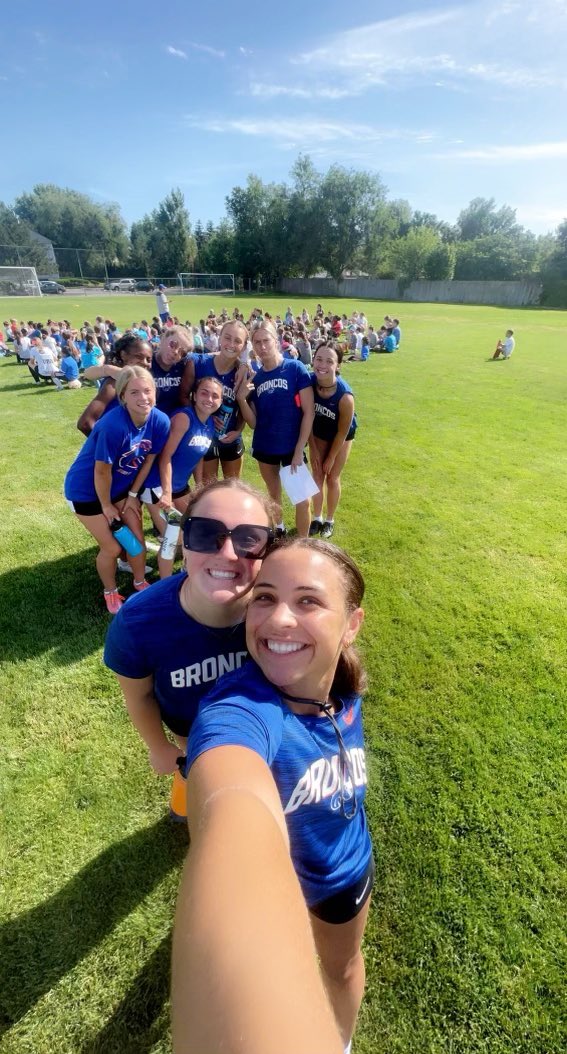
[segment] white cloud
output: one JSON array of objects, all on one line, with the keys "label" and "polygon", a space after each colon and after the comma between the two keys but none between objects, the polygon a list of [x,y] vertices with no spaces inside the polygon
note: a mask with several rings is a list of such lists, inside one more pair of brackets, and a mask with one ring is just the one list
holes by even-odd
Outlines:
[{"label": "white cloud", "polygon": [[239,46],[239,53],[246,57],[251,56],[253,53],[252,49],[247,48],[242,46]]},{"label": "white cloud", "polygon": [[524,161],[535,161],[567,158],[567,141],[556,141],[558,142],[537,143],[510,145],[492,145],[456,151],[438,156],[450,158],[500,163]]},{"label": "white cloud", "polygon": [[195,50],[203,52],[212,56],[216,58],[225,58],[226,52],[223,50],[217,49],[208,45],[196,43],[197,42],[190,42],[190,46]]},{"label": "white cloud", "polygon": [[314,98],[334,100],[357,94],[355,90],[338,88],[331,86],[324,86],[304,87],[280,85],[271,83],[252,82],[250,86],[250,94],[255,97],[267,100],[283,96],[291,98],[310,99]]},{"label": "white cloud", "polygon": [[166,47],[167,53],[171,55],[182,59],[187,60],[188,55],[184,51],[170,45]]},{"label": "white cloud", "polygon": [[332,143],[354,143],[358,145],[382,143],[391,140],[405,140],[415,142],[430,142],[433,137],[429,132],[420,132],[404,129],[385,129],[367,124],[323,119],[315,115],[281,118],[272,115],[269,119],[247,118],[205,118],[197,115],[189,114],[184,118],[190,126],[208,132],[220,134],[240,134],[245,136],[270,138],[283,147],[302,147],[307,141],[311,144]]},{"label": "white cloud", "polygon": [[567,217],[567,206],[559,207],[542,207],[538,205],[523,204],[515,205],[518,221],[524,224],[531,225],[529,224],[547,225],[551,228],[556,227]]}]

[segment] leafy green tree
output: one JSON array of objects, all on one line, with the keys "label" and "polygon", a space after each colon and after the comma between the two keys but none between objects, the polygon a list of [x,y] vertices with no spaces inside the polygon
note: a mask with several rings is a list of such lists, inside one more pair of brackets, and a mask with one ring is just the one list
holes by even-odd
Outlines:
[{"label": "leafy green tree", "polygon": [[175,187],[152,212],[137,223],[133,224],[131,232],[132,259],[133,263],[155,277],[172,277],[183,271],[193,271],[197,248],[195,241],[191,234],[190,222],[182,191]]},{"label": "leafy green tree", "polygon": [[437,247],[430,252],[425,264],[425,272],[424,277],[429,280],[438,281],[453,279],[456,260],[456,249],[454,245],[446,242],[440,241]]},{"label": "leafy green tree", "polygon": [[320,208],[321,178],[308,155],[300,155],[291,170],[293,182],[290,195],[287,249],[287,265],[293,269],[295,273],[307,278],[315,272],[320,264],[322,251],[322,234]]},{"label": "leafy green tree", "polygon": [[15,201],[14,210],[19,219],[50,240],[54,245],[78,249],[91,249],[103,251],[108,258],[119,263],[125,262],[129,252],[129,242],[125,223],[116,204],[98,204],[86,195],[67,188],[62,188],[52,184],[37,184],[31,192],[20,195]]},{"label": "leafy green tree", "polygon": [[224,218],[213,231],[212,235],[203,242],[198,257],[198,265],[200,271],[221,274],[235,273],[235,236],[233,228],[229,221]]},{"label": "leafy green tree", "polygon": [[391,243],[389,253],[389,260],[393,275],[407,286],[413,281],[432,277],[428,270],[428,261],[433,258],[432,270],[439,269],[440,253],[443,245],[437,232],[429,227],[424,226],[410,229],[406,235]]},{"label": "leafy green tree", "polygon": [[226,200],[228,212],[234,228],[234,256],[237,272],[245,278],[271,283],[277,276],[290,273],[290,253],[288,247],[290,204],[290,196],[285,184],[265,184],[258,176],[250,175],[245,187],[235,187]]},{"label": "leafy green tree", "polygon": [[460,212],[457,221],[457,225],[460,231],[460,237],[462,241],[469,241],[496,234],[516,234],[520,229],[516,221],[516,213],[514,209],[504,204],[500,209],[496,209],[496,205],[494,197],[489,199],[478,197],[472,200],[467,207]]},{"label": "leafy green tree", "polygon": [[521,230],[513,236],[505,232],[501,232],[477,238],[473,240],[460,242],[456,248],[457,254],[454,277],[458,279],[471,280],[517,280],[532,276],[537,270],[538,248],[536,237],[529,232]]},{"label": "leafy green tree", "polygon": [[52,269],[52,265],[48,259],[41,245],[33,239],[28,225],[19,219],[14,210],[0,201],[0,266],[29,266],[34,267],[42,273],[49,273]]},{"label": "leafy green tree", "polygon": [[333,278],[340,282],[344,270],[356,266],[371,234],[374,214],[385,198],[385,188],[379,176],[371,173],[348,170],[334,164],[322,178],[319,196],[321,233],[321,264]]}]

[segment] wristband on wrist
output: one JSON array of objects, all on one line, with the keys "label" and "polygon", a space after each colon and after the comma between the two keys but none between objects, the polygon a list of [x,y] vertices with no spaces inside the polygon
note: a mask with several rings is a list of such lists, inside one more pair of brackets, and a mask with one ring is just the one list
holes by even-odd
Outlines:
[{"label": "wristband on wrist", "polygon": [[138,497],[138,493],[133,491],[128,491],[128,496],[132,498],[136,498]]}]

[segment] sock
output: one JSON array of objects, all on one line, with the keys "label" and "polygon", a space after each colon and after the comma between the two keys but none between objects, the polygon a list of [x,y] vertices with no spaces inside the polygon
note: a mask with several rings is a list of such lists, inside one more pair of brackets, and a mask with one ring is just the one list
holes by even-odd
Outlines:
[{"label": "sock", "polygon": [[133,584],[135,585],[133,586],[139,586],[143,585],[145,580],[139,581],[134,580]]},{"label": "sock", "polygon": [[313,515],[313,521],[316,522],[322,523],[323,522],[322,517],[322,515]]},{"label": "sock", "polygon": [[327,519],[327,523],[335,525],[334,524],[334,518],[330,518],[332,519]]},{"label": "sock", "polygon": [[344,1054],[351,1054],[352,1042],[352,1040],[345,1046],[344,1050]]},{"label": "sock", "polygon": [[285,525],[283,522],[276,524],[276,529],[279,530],[283,530],[285,529]]}]

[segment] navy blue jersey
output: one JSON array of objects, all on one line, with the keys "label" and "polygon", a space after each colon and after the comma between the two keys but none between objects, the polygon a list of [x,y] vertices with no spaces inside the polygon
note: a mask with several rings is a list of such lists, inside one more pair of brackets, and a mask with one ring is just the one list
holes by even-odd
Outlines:
[{"label": "navy blue jersey", "polygon": [[232,407],[233,411],[224,429],[224,433],[232,431],[240,426],[238,405],[235,394],[234,386],[237,369],[236,367],[225,373],[219,373],[216,367],[217,356],[208,354],[197,357],[195,361],[195,377],[196,381],[203,377],[213,377],[221,382],[223,387],[223,404]]},{"label": "navy blue jersey", "polygon": [[64,486],[65,497],[74,502],[89,502],[97,499],[94,481],[95,462],[100,461],[112,465],[110,500],[129,489],[147,457],[160,452],[165,444],[169,433],[169,419],[159,410],[154,407],[143,425],[139,427],[135,425],[125,407],[120,406],[99,419],[67,473]]},{"label": "navy blue jersey", "polygon": [[298,441],[303,414],[299,393],[311,385],[310,375],[303,363],[293,359],[284,359],[282,363],[270,372],[262,368],[252,378],[254,390],[251,396],[251,403],[256,412],[257,420],[253,440],[253,449],[272,455],[282,455],[292,453]]},{"label": "navy blue jersey", "polygon": [[[336,389],[328,398],[323,398],[317,390],[317,378],[313,374],[312,383],[314,392],[315,416],[313,427],[313,435],[318,438],[329,441],[333,440],[337,434],[339,418],[339,404],[344,394],[353,395],[352,389],[340,376],[336,376]],[[356,415],[353,415],[348,438],[352,438],[356,429]]]},{"label": "navy blue jersey", "polygon": [[317,904],[354,884],[365,871],[371,855],[371,845],[363,805],[367,783],[361,713],[361,700],[358,696],[342,700],[342,709],[336,715],[353,768],[354,780],[346,785],[346,796],[355,794],[359,807],[353,819],[345,819],[340,807],[337,739],[331,723],[327,717],[297,715],[285,704],[276,688],[268,682],[257,665],[250,660],[241,669],[224,677],[203,701],[189,738],[186,769],[205,751],[226,744],[244,746],[258,753],[270,767],[278,789],[289,833],[292,859],[308,905]]},{"label": "navy blue jersey", "polygon": [[[101,416],[104,416],[117,407],[121,405],[116,393],[105,407]],[[114,386],[116,382],[116,378],[106,377],[100,383],[99,394],[110,380]]]},{"label": "navy blue jersey", "polygon": [[170,370],[163,370],[155,356],[152,361],[151,371],[156,387],[156,406],[170,417],[180,406],[179,398],[181,381],[186,366],[193,356],[188,354],[179,362],[173,365]]},{"label": "navy blue jersey", "polygon": [[112,621],[107,634],[104,651],[104,663],[117,674],[134,679],[153,676],[155,695],[166,723],[168,717],[191,724],[197,712],[199,702],[220,676],[239,667],[247,657],[244,623],[223,629],[210,628],[196,621],[182,609],[179,593],[187,575],[173,575],[152,585],[151,589],[130,597]]},{"label": "navy blue jersey", "polygon": [[213,418],[209,417],[203,424],[192,407],[183,408],[173,415],[172,422],[178,415],[183,414],[187,417],[189,426],[172,457],[172,487],[174,493],[184,488],[196,466],[209,449],[214,436],[214,427]]}]

